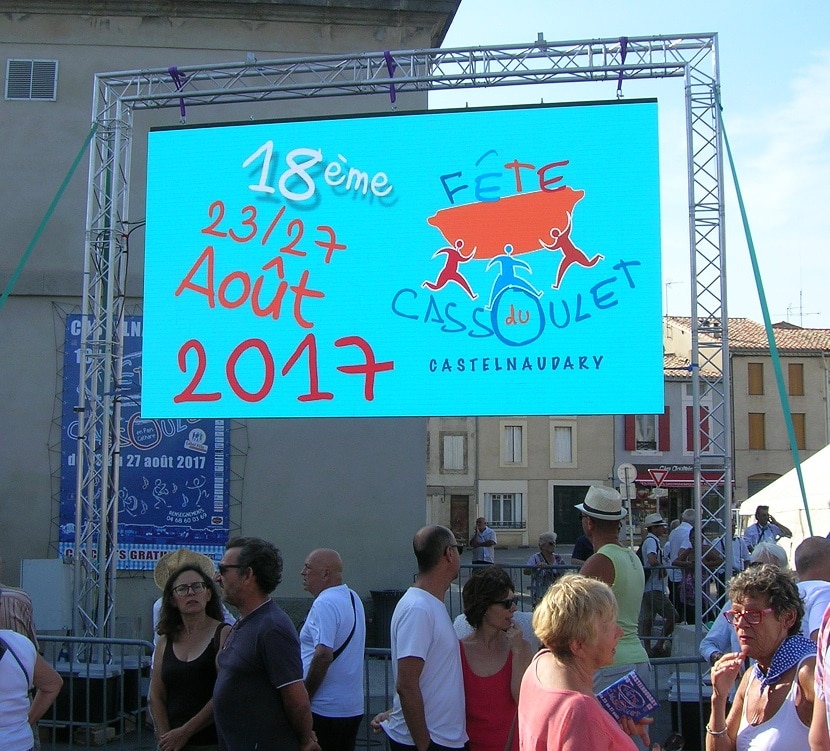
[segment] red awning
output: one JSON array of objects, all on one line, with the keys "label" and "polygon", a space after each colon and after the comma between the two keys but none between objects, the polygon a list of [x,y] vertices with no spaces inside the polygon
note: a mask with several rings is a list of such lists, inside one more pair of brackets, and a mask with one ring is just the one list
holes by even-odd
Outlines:
[{"label": "red awning", "polygon": [[[635,465],[637,470],[636,483],[648,487],[656,487],[658,483],[653,475],[657,476],[664,475],[659,487],[671,488],[694,487],[694,470],[688,466],[650,465]],[[723,472],[718,470],[702,470],[702,483],[723,485]],[[653,469],[653,473],[648,471]]]}]

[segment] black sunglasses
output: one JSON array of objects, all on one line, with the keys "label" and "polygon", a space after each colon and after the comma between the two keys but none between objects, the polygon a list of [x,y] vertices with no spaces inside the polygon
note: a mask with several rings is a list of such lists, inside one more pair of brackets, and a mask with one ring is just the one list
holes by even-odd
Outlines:
[{"label": "black sunglasses", "polygon": [[497,604],[501,605],[504,609],[509,609],[514,606],[518,606],[519,602],[519,597],[513,597],[513,598],[497,601],[491,604]]},{"label": "black sunglasses", "polygon": [[219,574],[223,576],[231,569],[243,569],[249,567],[238,564],[222,564],[220,563],[217,567]]}]

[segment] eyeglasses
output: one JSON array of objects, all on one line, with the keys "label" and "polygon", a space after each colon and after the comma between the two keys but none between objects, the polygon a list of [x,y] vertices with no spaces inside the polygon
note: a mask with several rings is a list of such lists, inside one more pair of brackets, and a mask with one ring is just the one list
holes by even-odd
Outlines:
[{"label": "eyeglasses", "polygon": [[727,621],[733,625],[741,620],[750,625],[756,625],[760,624],[764,615],[773,611],[773,607],[769,607],[762,610],[756,610],[736,611],[732,610],[726,611],[723,614]]},{"label": "eyeglasses", "polygon": [[173,593],[180,596],[184,596],[190,593],[198,594],[206,590],[206,584],[202,581],[198,581],[190,584],[182,584],[172,588]]},{"label": "eyeglasses", "polygon": [[497,604],[501,605],[505,609],[509,609],[514,606],[518,606],[519,602],[519,597],[516,597],[494,602],[493,604]]},{"label": "eyeglasses", "polygon": [[238,564],[224,564],[220,563],[217,567],[218,572],[222,577],[226,574],[228,570],[233,569],[243,569],[249,567]]}]

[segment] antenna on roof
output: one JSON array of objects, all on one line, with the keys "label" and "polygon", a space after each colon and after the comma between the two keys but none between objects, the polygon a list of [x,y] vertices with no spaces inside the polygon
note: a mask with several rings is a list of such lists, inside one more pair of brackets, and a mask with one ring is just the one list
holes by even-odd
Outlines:
[{"label": "antenna on roof", "polygon": [[803,290],[799,289],[799,302],[797,306],[793,304],[788,305],[786,315],[788,323],[790,320],[790,316],[797,311],[799,319],[799,326],[803,328],[803,320],[804,316],[815,315],[820,315],[820,311],[814,312],[804,312],[803,301]]}]

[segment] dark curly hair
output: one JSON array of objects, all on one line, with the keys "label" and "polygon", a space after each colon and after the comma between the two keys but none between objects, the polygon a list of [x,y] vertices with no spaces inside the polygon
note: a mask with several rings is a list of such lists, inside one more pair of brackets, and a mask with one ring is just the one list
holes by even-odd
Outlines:
[{"label": "dark curly hair", "polygon": [[187,563],[177,568],[170,574],[163,590],[160,616],[156,631],[159,635],[166,635],[170,641],[176,641],[183,629],[183,621],[179,609],[173,605],[173,588],[175,580],[184,572],[191,571],[198,573],[211,596],[206,604],[205,612],[209,617],[221,622],[224,617],[221,605],[221,601],[213,581],[200,567],[192,563]]},{"label": "dark curly hair", "polygon": [[462,596],[465,616],[470,625],[475,629],[479,628],[483,621],[484,615],[490,605],[507,598],[510,592],[515,592],[515,587],[508,573],[499,566],[489,566],[483,569],[474,571],[463,587]]},{"label": "dark curly hair", "polygon": [[766,598],[769,605],[779,618],[785,610],[795,611],[796,618],[788,633],[789,637],[798,634],[805,611],[804,604],[797,587],[794,574],[773,564],[766,563],[748,568],[733,577],[729,584],[729,596],[733,603],[740,603],[747,597]]},{"label": "dark curly hair", "polygon": [[250,568],[262,593],[269,594],[280,584],[282,576],[283,560],[280,551],[271,543],[260,538],[252,537],[239,537],[229,540],[225,545],[225,550],[239,548],[238,564],[240,573],[244,573],[245,569]]}]

